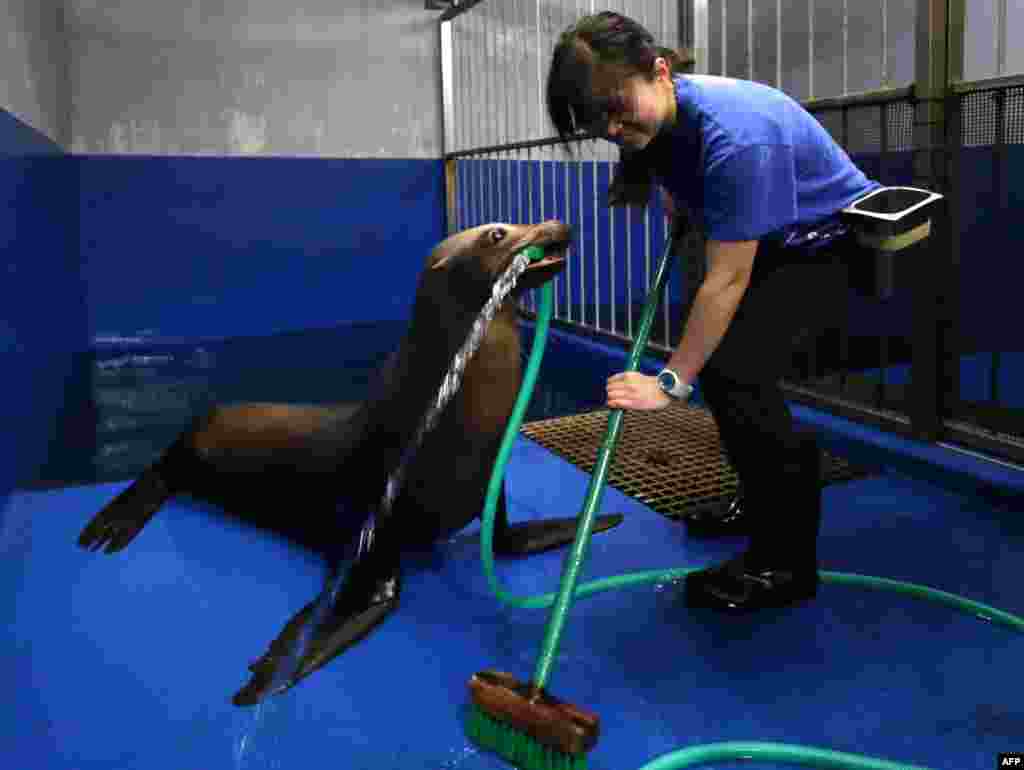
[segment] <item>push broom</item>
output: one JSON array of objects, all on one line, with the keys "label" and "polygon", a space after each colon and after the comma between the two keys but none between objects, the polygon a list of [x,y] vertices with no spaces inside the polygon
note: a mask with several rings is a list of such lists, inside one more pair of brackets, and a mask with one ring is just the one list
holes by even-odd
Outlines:
[{"label": "push broom", "polygon": [[[558,593],[552,607],[542,648],[532,680],[524,684],[509,673],[484,669],[470,678],[469,687],[472,703],[466,723],[466,732],[474,742],[526,770],[586,770],[586,754],[596,745],[600,731],[599,716],[552,696],[545,689],[590,540],[595,513],[599,508],[607,476],[621,430],[623,409],[612,409],[610,415],[605,440],[600,448],[573,544],[564,565]],[[653,285],[647,295],[639,329],[625,370],[636,371],[648,340],[661,293],[671,266],[674,234],[670,233]],[[506,453],[519,428],[520,419],[533,388],[536,374],[536,363],[532,360],[506,434]],[[549,282],[542,288],[534,346],[534,354],[541,350],[551,312],[552,289]],[[492,478],[491,496],[495,496],[502,479],[497,472]]]}]

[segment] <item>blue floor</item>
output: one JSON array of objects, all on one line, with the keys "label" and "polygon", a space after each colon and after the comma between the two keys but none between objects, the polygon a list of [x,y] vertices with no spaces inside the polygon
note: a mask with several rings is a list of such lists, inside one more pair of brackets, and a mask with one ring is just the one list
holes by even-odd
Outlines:
[{"label": "blue floor", "polygon": [[[491,666],[529,677],[543,636],[548,611],[505,607],[488,592],[475,527],[409,562],[401,609],[375,634],[263,710],[233,708],[228,699],[246,681],[246,666],[320,587],[321,565],[314,559],[186,501],[173,501],[121,555],[87,554],[74,546],[79,529],[124,482],[15,495],[4,517],[0,579],[15,620],[0,642],[9,696],[0,702],[2,766],[28,770],[212,770],[221,768],[463,770],[508,767],[467,743],[459,721],[471,673]],[[736,620],[681,606],[679,585],[638,586],[582,599],[572,610],[549,687],[555,695],[598,712],[604,733],[589,759],[593,770],[634,770],[664,753],[703,743],[748,740],[801,744],[949,770],[989,770],[998,753],[1024,748],[1024,702],[1020,697],[1024,635],[938,605],[890,594],[829,585],[808,605]],[[963,495],[893,472],[825,489],[822,569],[891,577],[949,591],[1024,615],[1019,555],[1024,544],[1023,506]],[[741,548],[741,538],[710,543],[689,540],[680,526],[608,488],[602,509],[628,514],[620,529],[594,537],[584,580],[632,571],[702,565]],[[513,520],[579,513],[589,477],[530,441],[519,439],[507,470]],[[542,594],[558,587],[560,553],[497,563],[503,584],[514,593]],[[777,765],[740,762],[705,767],[769,768]]]}]

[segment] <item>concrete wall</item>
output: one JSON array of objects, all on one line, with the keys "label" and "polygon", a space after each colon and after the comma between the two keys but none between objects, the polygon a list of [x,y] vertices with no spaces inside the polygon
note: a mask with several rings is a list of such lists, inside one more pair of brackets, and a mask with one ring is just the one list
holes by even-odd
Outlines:
[{"label": "concrete wall", "polygon": [[62,0],[0,0],[0,108],[59,145],[66,143],[69,130],[68,107],[68,55],[64,32],[64,13]]},{"label": "concrete wall", "polygon": [[354,158],[438,158],[441,151],[441,110],[437,13],[425,10],[423,0],[300,0],[284,3],[273,0],[185,0],[171,3],[160,0],[68,0],[70,51],[75,64],[72,85],[72,148],[76,154],[299,156]]}]

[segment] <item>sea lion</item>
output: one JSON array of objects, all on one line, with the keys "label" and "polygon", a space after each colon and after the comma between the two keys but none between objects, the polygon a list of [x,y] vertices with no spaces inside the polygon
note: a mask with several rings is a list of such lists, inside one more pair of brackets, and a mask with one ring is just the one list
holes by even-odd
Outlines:
[{"label": "sea lion", "polygon": [[[523,247],[542,246],[546,257],[527,268],[490,323],[481,344],[465,368],[459,389],[410,461],[390,518],[377,519],[372,545],[356,561],[286,690],[365,636],[399,605],[402,551],[452,535],[482,514],[491,473],[522,381],[521,344],[517,323],[516,296],[553,279],[564,267],[572,228],[552,219],[535,225],[493,223],[470,228],[446,238],[432,251],[420,276],[409,326],[397,351],[382,368],[371,396],[364,403],[334,407],[252,403],[219,406],[195,420],[151,467],[103,508],[84,528],[77,543],[84,548],[114,553],[127,546],[170,497],[181,494],[214,503],[228,513],[282,533],[333,558],[356,538],[381,501],[388,475],[394,471],[494,286]],[[572,543],[577,528],[576,518],[552,519],[509,525],[503,487],[495,511],[494,552],[505,555],[528,555]],[[232,698],[236,705],[253,705],[266,694],[281,659],[317,602],[316,598],[293,617],[259,660],[249,666],[253,679]],[[620,514],[598,517],[593,532],[608,530],[622,521]]]}]

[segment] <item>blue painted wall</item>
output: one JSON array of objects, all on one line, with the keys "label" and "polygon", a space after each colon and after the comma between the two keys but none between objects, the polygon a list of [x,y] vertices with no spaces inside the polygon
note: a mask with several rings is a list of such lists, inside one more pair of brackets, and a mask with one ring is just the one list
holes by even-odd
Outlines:
[{"label": "blue painted wall", "polygon": [[72,168],[60,147],[6,111],[0,109],[0,308],[0,370],[3,387],[0,412],[0,513],[12,488],[33,475],[59,441],[56,419],[68,393],[75,389],[76,355],[88,349],[89,331],[84,294],[77,257],[77,187]]},{"label": "blue painted wall", "polygon": [[87,156],[73,159],[80,180],[81,254],[88,291],[91,326],[99,336],[130,336],[145,333],[161,338],[193,339],[268,335],[286,331],[326,328],[359,321],[406,319],[418,274],[430,250],[442,239],[443,179],[441,161],[296,159],[287,158]]}]

